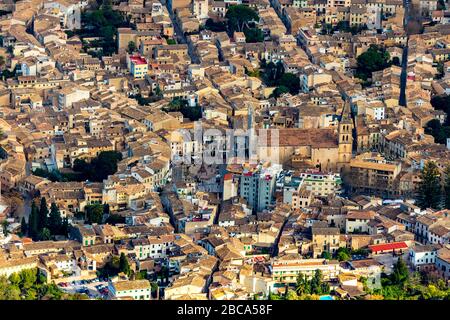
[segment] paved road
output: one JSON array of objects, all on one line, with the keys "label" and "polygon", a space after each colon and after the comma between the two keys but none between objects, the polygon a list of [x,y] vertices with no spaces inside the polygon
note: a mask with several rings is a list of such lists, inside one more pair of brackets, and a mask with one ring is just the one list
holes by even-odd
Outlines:
[{"label": "paved road", "polygon": [[28,217],[31,211],[31,201],[32,199],[28,196],[22,196],[22,200],[23,200],[17,208],[15,212],[14,217],[18,218],[19,222],[23,216],[24,217],[28,223]]},{"label": "paved road", "polygon": [[[393,271],[393,267],[396,262],[397,262],[398,258],[397,256],[393,257],[392,253],[387,253],[385,254],[376,255],[375,254],[374,259],[384,265],[384,273],[389,274]],[[405,262],[407,261],[408,253],[409,252],[407,252],[403,254],[402,258],[403,258]]]},{"label": "paved road", "polygon": [[105,298],[100,293],[95,287],[99,285],[107,286],[109,282],[92,282],[94,283],[84,284],[77,284],[75,285],[71,284],[67,287],[63,287],[59,286],[59,288],[65,292],[70,293],[76,293],[78,290],[85,289],[85,288],[89,290],[89,297],[92,298]]},{"label": "paved road", "polygon": [[406,101],[406,88],[407,76],[408,56],[408,45],[406,45],[403,50],[402,61],[402,70],[400,78],[400,88],[399,105],[402,106],[406,107],[407,102]]}]

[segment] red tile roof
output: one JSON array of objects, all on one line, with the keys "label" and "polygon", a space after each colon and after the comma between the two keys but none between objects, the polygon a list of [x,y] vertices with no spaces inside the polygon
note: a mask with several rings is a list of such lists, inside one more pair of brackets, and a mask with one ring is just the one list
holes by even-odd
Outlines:
[{"label": "red tile roof", "polygon": [[130,60],[134,63],[139,65],[143,64],[147,64],[147,62],[145,58],[138,56],[130,56]]},{"label": "red tile roof", "polygon": [[408,248],[407,244],[404,242],[391,242],[393,243],[388,243],[376,245],[370,245],[369,248],[370,248],[372,252],[387,251],[391,250],[404,249]]}]

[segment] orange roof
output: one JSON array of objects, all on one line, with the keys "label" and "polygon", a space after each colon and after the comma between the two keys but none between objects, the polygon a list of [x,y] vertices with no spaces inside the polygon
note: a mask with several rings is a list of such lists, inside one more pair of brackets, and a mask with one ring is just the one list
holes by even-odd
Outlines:
[{"label": "orange roof", "polygon": [[26,238],[28,237],[22,239],[22,243],[25,244],[33,243],[33,240],[30,238]]},{"label": "orange roof", "polygon": [[224,175],[224,180],[231,180],[233,176],[231,173],[228,173]]}]

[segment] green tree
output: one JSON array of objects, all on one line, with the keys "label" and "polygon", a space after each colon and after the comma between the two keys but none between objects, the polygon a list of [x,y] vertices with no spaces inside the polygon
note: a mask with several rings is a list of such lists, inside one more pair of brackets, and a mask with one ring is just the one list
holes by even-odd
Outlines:
[{"label": "green tree", "polygon": [[247,70],[247,68],[245,68],[245,72],[248,76],[253,77],[260,78],[261,76],[260,71],[259,69],[255,69],[252,71]]},{"label": "green tree", "polygon": [[[441,110],[447,113],[448,115],[450,112],[450,96],[446,95],[436,95],[431,98],[431,101],[430,101],[434,109],[439,110]],[[450,119],[448,116],[447,119],[447,124],[450,124]]]},{"label": "green tree", "polygon": [[39,216],[38,225],[38,229],[40,230],[47,227],[48,225],[48,215],[49,213],[47,203],[45,197],[42,197],[40,203]]},{"label": "green tree", "polygon": [[51,233],[49,229],[47,228],[43,228],[39,233],[39,240],[43,241],[50,240],[51,238]]},{"label": "green tree", "polygon": [[26,270],[22,270],[19,275],[21,279],[21,287],[25,288],[23,289],[28,289],[32,287],[37,281],[37,269],[24,269]]},{"label": "green tree", "polygon": [[285,86],[279,86],[275,88],[275,89],[270,96],[271,97],[277,98],[286,93],[289,93],[289,88]]},{"label": "green tree", "polygon": [[283,86],[288,88],[290,93],[294,95],[299,93],[300,89],[300,82],[299,77],[291,73],[284,73],[281,77],[279,83],[280,86]]},{"label": "green tree", "polygon": [[416,198],[417,205],[423,209],[428,208],[433,208],[437,209],[440,207],[441,197],[441,193],[440,174],[436,164],[432,161],[428,161],[425,165],[423,169],[420,174],[420,181]]},{"label": "green tree", "polygon": [[306,285],[307,287],[307,280],[304,274],[303,273],[299,273],[297,276],[296,283],[296,290],[299,295],[301,295],[306,293],[310,290],[307,290]]},{"label": "green tree", "polygon": [[438,73],[436,76],[436,79],[441,79],[444,75],[445,74],[444,67],[444,63],[441,61],[442,62],[438,62],[437,67],[436,66]]},{"label": "green tree", "polygon": [[76,159],[74,162],[73,170],[80,173],[84,179],[97,182],[101,182],[105,179],[110,175],[114,174],[117,170],[117,164],[122,158],[122,153],[115,151],[103,151],[97,157],[92,159],[90,163],[88,163],[84,160],[80,159]]},{"label": "green tree", "polygon": [[57,234],[61,234],[62,228],[62,223],[63,223],[61,215],[59,210],[57,206],[53,201],[51,204],[49,219],[48,223],[48,227],[51,233],[51,234],[55,235]]},{"label": "green tree", "polygon": [[326,35],[334,33],[333,32],[333,26],[330,24],[326,23],[322,25],[322,29],[321,31],[322,35]]},{"label": "green tree", "polygon": [[400,61],[399,57],[393,57],[392,60],[392,64],[396,66],[400,66]]},{"label": "green tree", "polygon": [[131,273],[131,269],[127,258],[123,252],[122,252],[120,256],[119,265],[119,271],[124,273],[129,276]]},{"label": "green tree", "polygon": [[285,298],[287,300],[298,300],[298,296],[296,292],[294,290],[288,289]]},{"label": "green tree", "polygon": [[21,292],[18,286],[12,285],[10,285],[6,287],[4,294],[5,300],[20,300],[20,296]]},{"label": "green tree", "polygon": [[177,43],[175,39],[167,39],[166,41],[168,45],[175,45]]},{"label": "green tree", "polygon": [[425,131],[427,134],[431,134],[435,139],[435,142],[441,144],[446,144],[447,140],[447,138],[450,138],[450,126],[446,125],[442,125],[440,121],[436,119],[433,119],[426,124]]},{"label": "green tree", "polygon": [[19,274],[18,273],[14,273],[10,275],[8,279],[11,284],[17,286],[19,286],[21,282],[21,278]]},{"label": "green tree", "polygon": [[222,32],[227,30],[227,25],[225,22],[221,21],[217,21],[217,22],[210,18],[206,21],[205,25],[205,29],[210,30],[214,32]]},{"label": "green tree", "polygon": [[249,28],[248,23],[252,21],[258,22],[259,18],[258,13],[253,9],[245,5],[231,5],[228,9],[225,16],[228,22],[229,31],[232,33],[236,31],[243,32],[245,28]]},{"label": "green tree", "polygon": [[323,251],[321,255],[321,257],[328,260],[332,259],[332,258],[331,254],[327,251]]},{"label": "green tree", "polygon": [[8,229],[9,223],[7,220],[4,220],[2,223],[2,230],[4,235],[8,235],[9,233]]},{"label": "green tree", "polygon": [[445,174],[444,191],[444,199],[445,207],[446,209],[450,209],[450,166],[447,166],[445,170]]},{"label": "green tree", "polygon": [[105,223],[113,225],[117,224],[121,224],[125,223],[125,217],[121,216],[123,215],[115,214],[109,214],[108,218],[106,219]]},{"label": "green tree", "polygon": [[396,285],[400,285],[401,286],[405,284],[409,277],[409,273],[408,268],[404,260],[403,260],[400,256],[394,266],[393,271],[391,275],[391,282]]},{"label": "green tree", "polygon": [[256,28],[246,28],[244,29],[244,33],[246,38],[246,42],[248,43],[252,43],[263,42],[264,40],[264,35],[261,29],[254,27]]},{"label": "green tree", "polygon": [[63,235],[67,236],[67,235],[69,231],[69,224],[68,219],[67,217],[63,219],[61,230],[60,234]]},{"label": "green tree", "polygon": [[390,66],[389,59],[390,61],[390,56],[388,52],[382,47],[375,45],[371,45],[368,50],[357,57],[357,68],[355,76],[365,81],[367,81],[369,77],[371,77],[373,72],[385,69],[385,68]]},{"label": "green tree", "polygon": [[34,300],[49,299],[56,300],[67,299],[85,299],[86,295],[73,295],[62,292],[54,283],[50,284],[46,284],[46,278],[36,269],[26,269],[18,273],[14,273],[8,278],[0,275],[0,300]]},{"label": "green tree", "polygon": [[29,236],[36,240],[38,236],[39,232],[39,227],[38,229],[39,221],[39,211],[35,203],[35,201],[32,201],[31,211],[28,222],[29,226],[28,231],[29,229]]},{"label": "green tree", "polygon": [[24,299],[27,300],[36,300],[38,296],[37,291],[36,289],[32,288],[31,288],[26,291]]},{"label": "green tree", "polygon": [[310,281],[311,289],[311,293],[313,294],[317,294],[321,292],[321,287],[322,275],[321,271],[317,269],[314,274],[314,275]]},{"label": "green tree", "polygon": [[129,41],[128,46],[128,51],[130,54],[136,51],[137,48],[135,42],[133,41]]},{"label": "green tree", "polygon": [[22,217],[21,222],[21,235],[24,236],[27,234],[28,230],[28,226],[26,222],[25,217]]},{"label": "green tree", "polygon": [[94,223],[101,224],[103,220],[103,216],[104,212],[103,209],[103,205],[99,204],[95,204],[93,205],[87,205],[85,208],[86,217],[87,223],[91,223],[90,224]]},{"label": "green tree", "polygon": [[284,73],[284,68],[282,63],[281,62],[277,62],[276,64],[272,62],[270,62],[266,64],[265,61],[261,61],[261,66],[264,70],[263,77],[263,79],[266,85],[271,86],[276,86],[278,85],[280,80]]},{"label": "green tree", "polygon": [[337,259],[340,261],[346,261],[351,260],[351,254],[350,250],[344,247],[341,247],[337,249],[335,254]]},{"label": "green tree", "polygon": [[102,181],[110,175],[116,173],[117,169],[117,164],[122,158],[122,153],[115,151],[106,151],[100,153],[98,157],[93,159],[91,162],[95,171],[93,178],[94,181]]}]

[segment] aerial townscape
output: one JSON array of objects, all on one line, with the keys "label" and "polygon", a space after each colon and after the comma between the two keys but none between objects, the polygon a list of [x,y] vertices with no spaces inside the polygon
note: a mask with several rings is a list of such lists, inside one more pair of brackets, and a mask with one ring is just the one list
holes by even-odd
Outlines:
[{"label": "aerial townscape", "polygon": [[450,300],[450,1],[435,0],[0,0],[0,300]]}]

